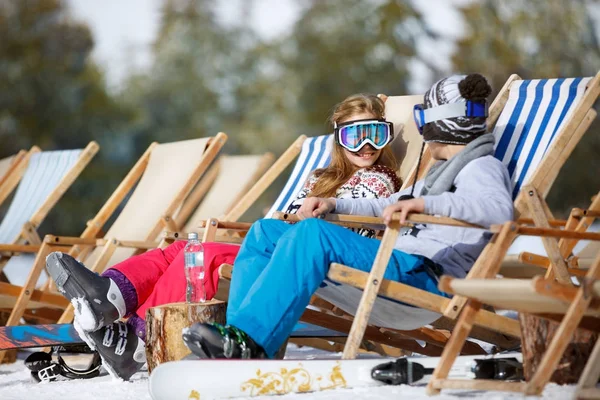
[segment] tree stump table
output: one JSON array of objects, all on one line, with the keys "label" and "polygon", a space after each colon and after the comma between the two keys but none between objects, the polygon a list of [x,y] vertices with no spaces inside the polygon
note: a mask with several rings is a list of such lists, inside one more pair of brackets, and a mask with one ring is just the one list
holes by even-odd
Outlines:
[{"label": "tree stump table", "polygon": [[[524,374],[527,381],[529,381],[537,370],[549,344],[555,335],[560,323],[525,313],[520,313],[519,316],[522,334],[522,347]],[[558,367],[553,373],[550,381],[560,384],[572,384],[577,382],[590,355],[597,339],[598,335],[590,331],[581,328],[577,328],[565,352],[561,357]]]},{"label": "tree stump table", "polygon": [[217,300],[213,300],[203,303],[173,303],[150,308],[146,311],[146,350],[148,369],[150,374],[155,367],[164,362],[180,360],[191,353],[182,340],[182,330],[196,322],[214,322],[225,324],[227,303]]}]

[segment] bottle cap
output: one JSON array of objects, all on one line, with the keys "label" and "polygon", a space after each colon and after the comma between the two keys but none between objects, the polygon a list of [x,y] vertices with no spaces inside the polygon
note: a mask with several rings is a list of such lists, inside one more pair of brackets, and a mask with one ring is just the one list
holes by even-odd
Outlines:
[{"label": "bottle cap", "polygon": [[188,233],[188,240],[198,240],[198,233],[196,232],[192,232]]}]

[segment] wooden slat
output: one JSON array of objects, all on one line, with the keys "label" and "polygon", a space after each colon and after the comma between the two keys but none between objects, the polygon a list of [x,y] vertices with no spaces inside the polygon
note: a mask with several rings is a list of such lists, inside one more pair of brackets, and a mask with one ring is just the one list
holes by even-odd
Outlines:
[{"label": "wooden slat", "polygon": [[0,205],[10,195],[17,186],[23,175],[27,167],[29,161],[32,155],[41,151],[40,147],[33,146],[25,155],[14,161],[9,170],[3,179],[2,184],[0,187]]},{"label": "wooden slat", "polygon": [[[545,250],[549,257],[551,267],[548,272],[553,274],[561,282],[566,284],[570,282],[570,278],[565,261],[560,251],[559,244],[556,238],[543,237],[542,240]],[[526,184],[522,189],[531,215],[535,223],[536,227],[546,228],[550,228],[549,220],[551,216],[544,206],[545,204],[534,187]]]},{"label": "wooden slat", "polygon": [[384,234],[382,240],[369,275],[368,284],[364,286],[363,294],[359,304],[343,354],[341,359],[355,359],[366,328],[381,283],[397,238],[399,233],[400,225],[396,221],[392,221],[389,225]]},{"label": "wooden slat", "polygon": [[[435,312],[442,313],[443,310],[447,308],[451,300],[408,285],[397,282],[386,280],[381,280],[379,293],[385,297],[406,303]],[[520,329],[517,321],[495,314],[483,309],[476,317],[475,323],[480,326],[495,330],[501,333],[514,337],[520,337]],[[348,284],[348,285],[362,289],[366,286],[369,278],[368,273],[339,264],[334,263],[330,267],[328,278],[335,282]]]},{"label": "wooden slat", "polygon": [[[423,214],[410,213],[407,217],[406,221],[410,223],[415,223],[422,224],[422,223],[474,228],[482,229],[482,227],[477,225],[458,220],[451,218],[434,216]],[[334,214],[329,214],[324,217],[326,221],[343,224],[357,224],[373,226],[381,228],[385,226],[382,218],[378,217],[352,215]],[[291,222],[299,222],[300,220],[296,214],[291,214],[279,212],[275,212],[273,216],[279,219]],[[400,213],[394,213],[391,220],[396,222],[400,222]]]}]

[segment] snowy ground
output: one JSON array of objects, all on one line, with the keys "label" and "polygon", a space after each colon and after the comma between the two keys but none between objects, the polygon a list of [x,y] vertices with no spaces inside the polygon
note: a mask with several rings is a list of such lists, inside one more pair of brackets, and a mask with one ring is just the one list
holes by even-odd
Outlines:
[{"label": "snowy ground", "polygon": [[[34,382],[24,364],[23,359],[28,354],[24,353],[15,364],[5,365],[0,365],[0,399],[5,400],[27,399],[44,400],[48,399],[73,400],[83,399],[88,400],[98,399],[107,400],[151,400],[148,390],[148,374],[144,371],[135,375],[131,382],[115,381],[108,375],[86,380],[53,382],[41,384]],[[277,400],[306,400],[310,399],[325,400],[349,400],[370,399],[374,400],[407,399],[432,399],[426,396],[424,386],[411,387],[403,385],[394,387],[390,386],[326,391],[317,393],[280,396],[276,397]],[[467,391],[445,391],[444,394],[434,398],[439,400],[448,399],[458,399],[483,398],[487,400],[508,399],[523,399],[523,395],[497,392]],[[575,386],[560,386],[551,384],[546,387],[542,399],[572,399]],[[318,350],[298,349],[291,344],[285,358],[313,358],[317,356],[322,357]],[[257,397],[256,399],[273,400],[273,397]]]}]

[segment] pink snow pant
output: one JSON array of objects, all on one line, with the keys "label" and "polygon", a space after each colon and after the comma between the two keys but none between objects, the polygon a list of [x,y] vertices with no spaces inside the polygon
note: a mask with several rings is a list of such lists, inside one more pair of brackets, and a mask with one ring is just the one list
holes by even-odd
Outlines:
[{"label": "pink snow pant", "polygon": [[[120,272],[127,278],[134,287],[137,295],[137,305],[135,313],[144,320],[147,308],[169,303],[185,301],[186,293],[186,283],[183,252],[186,242],[178,240],[164,249],[154,249],[145,253],[130,258],[110,268]],[[239,250],[239,245],[209,242],[203,243],[205,262],[205,286],[207,299],[212,299],[217,291],[219,266],[225,263],[233,264]]]}]

